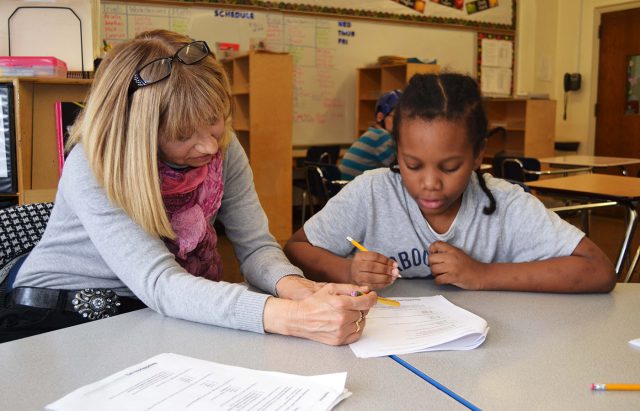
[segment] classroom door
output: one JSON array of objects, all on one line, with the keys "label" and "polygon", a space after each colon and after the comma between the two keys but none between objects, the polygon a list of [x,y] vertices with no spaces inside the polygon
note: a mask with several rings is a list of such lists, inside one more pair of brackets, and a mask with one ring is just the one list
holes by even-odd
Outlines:
[{"label": "classroom door", "polygon": [[640,98],[640,8],[601,14],[600,40],[596,128],[595,155],[640,158],[640,112],[638,106]]}]

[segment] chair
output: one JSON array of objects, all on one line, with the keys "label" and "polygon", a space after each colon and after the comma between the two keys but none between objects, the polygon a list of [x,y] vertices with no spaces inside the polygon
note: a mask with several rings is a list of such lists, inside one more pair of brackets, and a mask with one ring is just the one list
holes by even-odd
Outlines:
[{"label": "chair", "polygon": [[[530,157],[522,157],[510,156],[499,153],[493,159],[494,173],[499,174],[499,177],[503,178],[513,183],[521,185],[527,192],[530,192],[527,182],[538,180],[541,175],[559,175],[566,176],[574,173],[591,172],[593,167],[580,167],[564,169],[541,170],[541,165],[538,159]],[[594,208],[594,205],[572,205],[570,201],[553,198],[548,198],[544,196],[539,196],[539,199],[544,203],[546,207],[565,217],[579,213],[581,218],[582,229],[588,236],[590,229],[589,219],[590,215],[590,210]]]},{"label": "chair", "polygon": [[306,176],[307,188],[309,195],[307,198],[303,197],[303,219],[306,206],[305,201],[309,201],[311,215],[320,210],[328,201],[332,197],[339,192],[342,187],[348,182],[340,179],[341,173],[338,167],[332,164],[318,163],[308,163],[306,166]]},{"label": "chair", "polygon": [[541,164],[537,159],[528,157],[519,157],[503,155],[496,155],[493,159],[492,164],[494,172],[496,176],[505,179],[525,183],[528,181],[534,181],[539,179],[539,173],[541,170]]},{"label": "chair", "polygon": [[328,145],[326,146],[311,146],[307,149],[307,153],[304,162],[317,163],[337,164],[338,156],[339,158],[340,146],[338,145]]},{"label": "chair", "polygon": [[5,307],[6,284],[8,273],[20,257],[31,251],[35,245],[39,242],[46,227],[51,211],[53,207],[53,203],[34,203],[2,209],[0,209],[0,306]]},{"label": "chair", "polygon": [[592,171],[592,167],[581,167],[562,169],[542,170],[540,161],[534,157],[511,156],[503,153],[499,153],[494,156],[492,163],[495,176],[509,180],[521,182],[525,183],[529,181],[537,181],[541,175],[561,175],[566,176],[570,174]]},{"label": "chair", "polygon": [[[502,140],[506,140],[507,136],[507,129],[501,126],[497,126],[492,128],[487,132],[487,138],[499,138]],[[493,137],[496,136],[498,137]]]},{"label": "chair", "polygon": [[325,145],[321,146],[312,146],[308,147],[306,156],[302,163],[303,167],[305,170],[305,178],[302,180],[295,180],[293,184],[294,186],[302,190],[302,207],[301,224],[304,224],[306,217],[306,211],[307,203],[312,204],[310,203],[306,173],[306,166],[310,164],[316,164],[320,163],[333,165],[337,164],[340,150],[340,145]]}]

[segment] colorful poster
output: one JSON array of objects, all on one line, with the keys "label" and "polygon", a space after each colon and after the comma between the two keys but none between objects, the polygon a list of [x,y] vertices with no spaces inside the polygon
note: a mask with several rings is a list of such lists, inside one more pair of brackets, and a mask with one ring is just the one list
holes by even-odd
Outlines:
[{"label": "colorful poster", "polygon": [[471,1],[466,3],[466,9],[468,14],[473,14],[487,10],[491,8],[494,8],[498,6],[498,0],[477,0]]},{"label": "colorful poster", "polygon": [[431,0],[431,2],[460,10],[462,10],[462,9],[464,5],[464,0]]},{"label": "colorful poster", "polygon": [[391,0],[397,3],[401,4],[412,9],[421,13],[424,13],[425,5],[425,1],[421,0]]}]

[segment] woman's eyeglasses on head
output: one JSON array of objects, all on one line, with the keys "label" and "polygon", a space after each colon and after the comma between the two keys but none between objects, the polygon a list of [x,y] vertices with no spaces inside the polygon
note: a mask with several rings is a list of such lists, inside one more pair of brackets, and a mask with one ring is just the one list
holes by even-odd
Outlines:
[{"label": "woman's eyeglasses on head", "polygon": [[163,80],[170,76],[172,69],[172,62],[176,60],[185,65],[192,65],[201,61],[210,53],[210,49],[205,41],[195,41],[184,45],[178,49],[172,57],[165,57],[154,60],[146,64],[135,72],[130,84],[128,92],[130,95],[138,89],[158,82]]}]

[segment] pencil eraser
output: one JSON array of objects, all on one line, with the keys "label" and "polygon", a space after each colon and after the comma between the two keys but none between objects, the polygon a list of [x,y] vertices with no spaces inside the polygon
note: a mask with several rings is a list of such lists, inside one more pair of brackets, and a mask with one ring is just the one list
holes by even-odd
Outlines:
[{"label": "pencil eraser", "polygon": [[629,341],[629,343],[633,348],[640,349],[640,338],[636,338]]}]

